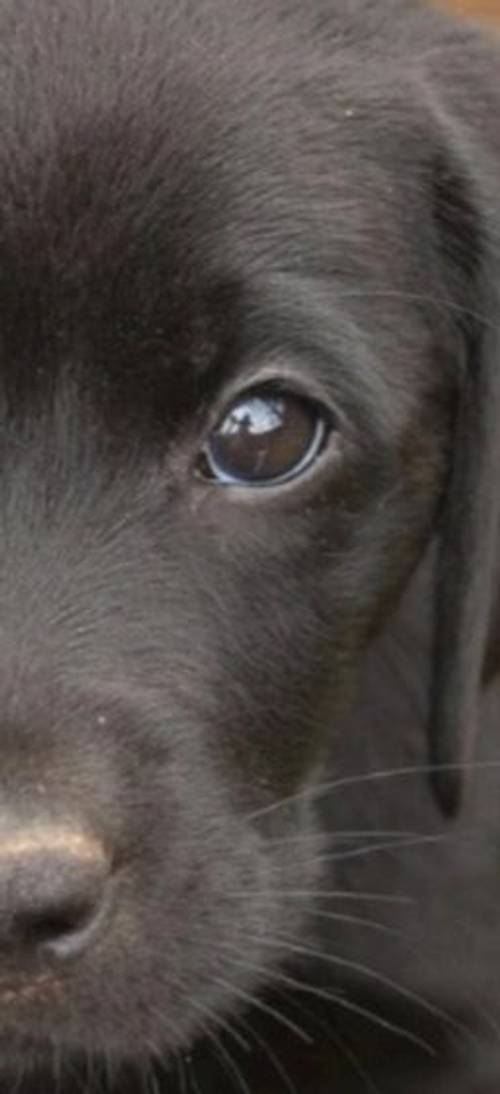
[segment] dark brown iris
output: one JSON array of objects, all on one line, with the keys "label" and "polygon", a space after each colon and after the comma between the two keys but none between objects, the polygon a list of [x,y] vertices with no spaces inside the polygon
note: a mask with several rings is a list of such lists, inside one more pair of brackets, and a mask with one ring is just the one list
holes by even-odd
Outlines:
[{"label": "dark brown iris", "polygon": [[224,483],[239,483],[245,485],[263,485],[287,480],[301,472],[318,455],[326,430],[325,419],[313,403],[295,394],[278,392],[255,391],[235,402],[217,428],[211,435],[204,454],[210,477]]}]

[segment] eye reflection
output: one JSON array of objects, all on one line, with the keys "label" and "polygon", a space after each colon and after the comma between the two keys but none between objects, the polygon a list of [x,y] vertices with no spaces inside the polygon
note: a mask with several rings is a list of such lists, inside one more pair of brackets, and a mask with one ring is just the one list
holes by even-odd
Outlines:
[{"label": "eye reflection", "polygon": [[246,433],[254,436],[269,433],[282,427],[284,422],[285,409],[283,400],[276,397],[265,399],[254,397],[234,407],[224,420],[220,429],[220,433],[225,436],[233,436],[237,434]]}]

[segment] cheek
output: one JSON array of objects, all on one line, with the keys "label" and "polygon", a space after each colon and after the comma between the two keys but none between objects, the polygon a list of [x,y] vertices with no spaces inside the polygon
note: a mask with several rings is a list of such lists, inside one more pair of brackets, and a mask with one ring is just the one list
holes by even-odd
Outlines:
[{"label": "cheek", "polygon": [[368,643],[388,620],[426,547],[433,528],[437,499],[398,484],[339,529],[340,521],[335,513],[325,514],[320,530],[316,524],[309,543],[282,555],[278,563],[261,553],[259,561],[248,559],[239,568],[238,580],[218,582],[218,595],[225,606],[215,625],[212,618],[206,629],[205,648],[204,714],[212,726],[207,739],[245,798],[271,798],[290,793],[307,780],[319,759],[336,717],[349,700],[356,671]]},{"label": "cheek", "polygon": [[[204,708],[200,715],[205,725],[207,746],[223,773],[224,781],[234,794],[236,808],[255,808],[262,803],[291,793],[307,780],[318,759],[325,730],[325,721],[322,698],[329,686],[332,673],[331,643],[332,627],[317,598],[317,574],[298,584],[275,581],[269,573],[246,584],[241,597],[232,589],[230,617],[227,612],[207,640],[208,654],[203,685]],[[254,595],[246,595],[249,586]]]}]

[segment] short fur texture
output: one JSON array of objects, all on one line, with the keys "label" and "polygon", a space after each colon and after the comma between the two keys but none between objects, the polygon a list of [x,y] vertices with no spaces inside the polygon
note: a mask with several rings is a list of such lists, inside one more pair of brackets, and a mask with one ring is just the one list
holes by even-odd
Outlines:
[{"label": "short fur texture", "polygon": [[[500,790],[499,601],[500,443],[500,53],[478,32],[405,0],[2,0],[0,6],[0,784],[4,855],[0,859],[0,1092],[199,1094],[499,1094]],[[195,473],[198,452],[231,394],[247,387],[267,367],[334,410],[337,437],[310,470],[286,486],[257,490],[206,482]],[[51,955],[18,930],[17,905],[46,908],[58,885],[57,861],[4,849],[26,831],[69,831],[106,851],[105,914],[90,943],[73,955]]]}]

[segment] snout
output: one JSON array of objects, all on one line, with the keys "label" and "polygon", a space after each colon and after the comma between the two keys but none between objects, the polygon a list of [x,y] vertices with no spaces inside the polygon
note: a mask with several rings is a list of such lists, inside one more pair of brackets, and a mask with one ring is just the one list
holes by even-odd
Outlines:
[{"label": "snout", "polygon": [[70,824],[43,824],[34,822],[32,826],[8,828],[2,839],[0,830],[0,952],[6,962],[29,974],[32,966],[38,970],[44,962],[55,964],[80,955],[94,940],[109,904],[110,884],[110,862],[102,844],[91,835]]}]

